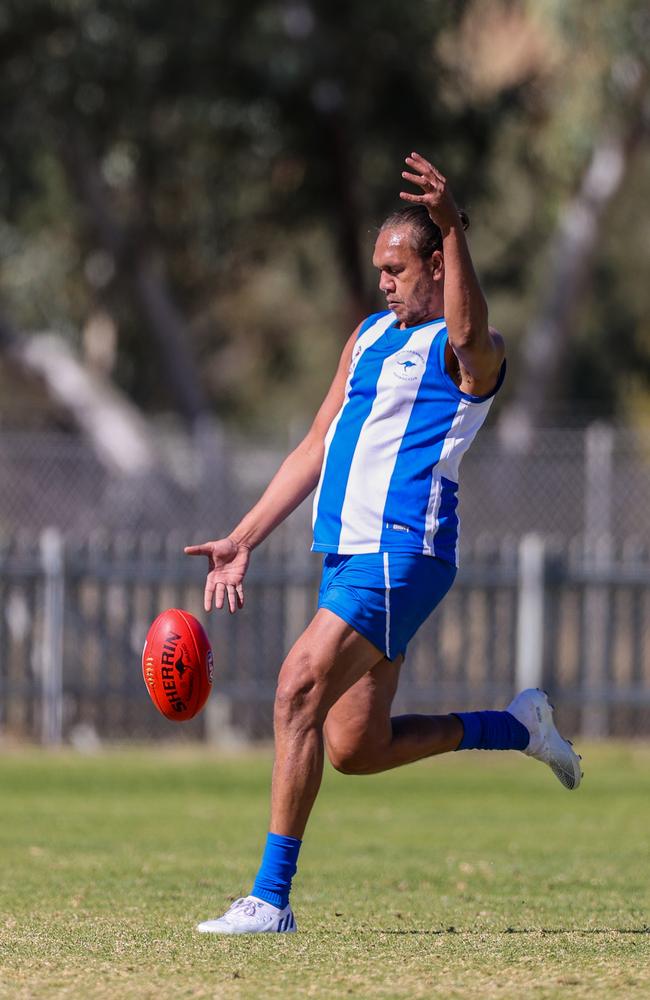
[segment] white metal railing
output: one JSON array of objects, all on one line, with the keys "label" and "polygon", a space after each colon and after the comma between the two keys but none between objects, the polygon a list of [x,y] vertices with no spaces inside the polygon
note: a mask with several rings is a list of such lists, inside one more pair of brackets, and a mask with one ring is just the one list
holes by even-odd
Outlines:
[{"label": "white metal railing", "polygon": [[[282,657],[314,611],[320,563],[287,530],[256,553],[247,580],[247,609],[237,616],[212,615],[207,622],[202,612],[203,566],[182,557],[180,536],[95,535],[81,542],[66,540],[58,530],[50,527],[37,536],[18,535],[0,551],[0,731],[54,746],[71,738],[81,725],[107,739],[181,738],[236,739],[269,736],[275,679]],[[532,532],[515,543],[483,538],[465,557],[454,588],[410,646],[397,700],[399,711],[447,711],[464,707],[496,707],[522,686],[543,686],[553,694],[571,729],[596,737],[617,733],[650,737],[650,553],[639,543],[614,544],[610,538],[580,539],[562,549]],[[146,628],[156,613],[170,605],[184,606],[206,621],[215,650],[216,684],[208,712],[186,727],[173,727],[155,715],[140,679],[140,652]]]}]

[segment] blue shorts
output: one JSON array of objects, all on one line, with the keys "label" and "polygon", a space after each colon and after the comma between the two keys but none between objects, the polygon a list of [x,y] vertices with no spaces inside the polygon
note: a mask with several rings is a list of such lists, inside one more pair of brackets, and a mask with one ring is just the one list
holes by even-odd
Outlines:
[{"label": "blue shorts", "polygon": [[450,589],[456,576],[456,567],[435,557],[413,553],[392,553],[384,552],[358,555],[327,554],[324,559],[318,606],[330,610],[366,638],[391,659],[405,653],[408,642]]}]

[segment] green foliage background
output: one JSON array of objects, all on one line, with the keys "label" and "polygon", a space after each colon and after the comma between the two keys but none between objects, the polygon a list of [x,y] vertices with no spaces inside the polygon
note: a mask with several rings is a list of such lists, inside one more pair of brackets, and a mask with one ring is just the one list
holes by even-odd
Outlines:
[{"label": "green foliage background", "polygon": [[650,294],[645,269],[650,239],[641,208],[650,200],[647,93],[648,13],[641,0],[447,2],[422,0],[398,7],[387,1],[272,0],[165,3],[160,0],[7,0],[0,12],[0,60],[4,71],[0,109],[0,289],[6,313],[23,330],[57,329],[85,352],[84,330],[97,314],[108,315],[117,333],[107,364],[110,376],[148,413],[187,413],[174,387],[174,364],[162,351],[133,284],[134,264],[144,253],[154,261],[160,281],[184,320],[187,351],[197,365],[197,390],[224,419],[261,431],[308,418],[326,387],[342,344],[358,318],[378,303],[369,262],[374,227],[398,199],[402,158],[414,147],[429,155],[451,178],[455,192],[472,217],[472,245],[490,302],[492,321],[508,336],[514,373],[523,336],[547,280],[549,240],[588,163],[595,141],[606,128],[630,128],[636,137],[624,182],[604,221],[589,286],[583,293],[569,353],[549,397],[549,413],[628,416],[644,411],[650,382]]}]

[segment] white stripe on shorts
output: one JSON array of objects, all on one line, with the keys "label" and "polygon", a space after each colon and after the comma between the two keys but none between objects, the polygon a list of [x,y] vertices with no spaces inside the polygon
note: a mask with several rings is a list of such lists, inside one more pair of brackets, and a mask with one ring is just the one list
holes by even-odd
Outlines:
[{"label": "white stripe on shorts", "polygon": [[385,637],[386,655],[390,660],[390,587],[389,564],[389,554],[386,550],[383,555],[385,588],[386,627]]}]

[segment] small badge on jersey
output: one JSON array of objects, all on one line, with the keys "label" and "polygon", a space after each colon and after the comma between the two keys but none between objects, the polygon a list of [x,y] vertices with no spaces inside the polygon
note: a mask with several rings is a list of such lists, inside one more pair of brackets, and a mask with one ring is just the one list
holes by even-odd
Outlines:
[{"label": "small badge on jersey", "polygon": [[348,374],[352,375],[355,369],[359,359],[363,351],[363,348],[361,344],[357,343],[354,349],[352,356],[350,365],[348,370]]},{"label": "small badge on jersey", "polygon": [[410,533],[410,527],[396,523],[390,522],[385,522],[384,526],[386,530],[391,530],[406,533]]},{"label": "small badge on jersey", "polygon": [[419,379],[422,375],[425,367],[425,362],[423,357],[418,352],[410,350],[404,350],[395,355],[393,368],[393,372],[396,377],[402,380],[410,381]]}]

